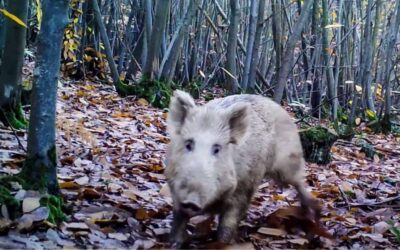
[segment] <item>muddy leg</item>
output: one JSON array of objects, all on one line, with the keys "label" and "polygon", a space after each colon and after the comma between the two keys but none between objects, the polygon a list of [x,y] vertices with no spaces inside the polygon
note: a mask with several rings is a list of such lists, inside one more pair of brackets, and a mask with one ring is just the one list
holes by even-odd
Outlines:
[{"label": "muddy leg", "polygon": [[187,235],[188,237],[186,230],[187,224],[190,218],[184,214],[178,211],[173,211],[173,220],[170,237],[170,240],[172,248],[182,248],[184,244],[187,240]]},{"label": "muddy leg", "polygon": [[237,231],[238,225],[240,221],[245,215],[247,210],[248,204],[244,202],[233,205],[229,205],[225,210],[220,216],[219,224],[218,228],[217,237],[220,242],[228,244],[231,243]]},{"label": "muddy leg", "polygon": [[318,201],[314,198],[312,196],[306,189],[304,184],[298,181],[299,182],[291,183],[296,189],[298,191],[302,209],[305,214],[309,219],[317,221],[320,219],[320,214],[321,210],[319,206]]}]

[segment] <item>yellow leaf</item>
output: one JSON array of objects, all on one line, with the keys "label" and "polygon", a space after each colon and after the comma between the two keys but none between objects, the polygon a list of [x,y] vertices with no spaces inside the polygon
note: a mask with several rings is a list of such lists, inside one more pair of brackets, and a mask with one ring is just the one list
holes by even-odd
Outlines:
[{"label": "yellow leaf", "polygon": [[232,78],[234,79],[238,79],[236,77],[232,75],[229,71],[222,67],[221,68],[222,70]]},{"label": "yellow leaf", "polygon": [[8,10],[2,9],[0,7],[0,12],[4,14],[4,15],[12,20],[18,24],[26,28],[27,28],[26,24],[19,18],[16,16],[7,11]]},{"label": "yellow leaf", "polygon": [[334,11],[331,13],[332,19],[336,19],[337,17],[337,15],[335,11]]},{"label": "yellow leaf", "polygon": [[382,94],[382,86],[383,85],[379,84],[377,86],[376,94],[379,96],[383,95]]},{"label": "yellow leaf", "polygon": [[42,16],[43,16],[41,4],[40,0],[36,0],[37,7],[36,5],[37,12],[36,15],[38,23],[39,31],[40,29],[42,20]]},{"label": "yellow leaf", "polygon": [[338,23],[334,23],[329,25],[328,25],[324,27],[325,29],[334,28],[339,28],[343,26],[342,24]]},{"label": "yellow leaf", "polygon": [[375,112],[369,109],[368,110],[367,108],[366,113],[369,118],[374,118],[376,116]]}]

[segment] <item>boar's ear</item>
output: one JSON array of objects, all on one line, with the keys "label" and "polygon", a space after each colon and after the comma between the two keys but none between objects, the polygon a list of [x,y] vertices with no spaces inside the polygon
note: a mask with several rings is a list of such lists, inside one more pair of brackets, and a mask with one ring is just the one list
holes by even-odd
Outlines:
[{"label": "boar's ear", "polygon": [[246,135],[247,129],[249,125],[249,118],[248,116],[249,112],[249,108],[248,104],[244,103],[236,103],[238,104],[234,104],[231,108],[230,107],[227,114],[228,122],[230,130],[230,142],[235,144],[239,143],[241,139]]},{"label": "boar's ear", "polygon": [[167,122],[168,127],[171,133],[175,133],[179,134],[180,130],[189,111],[191,109],[195,107],[195,104],[193,98],[187,93],[179,90],[175,90],[169,106],[169,113],[168,117]]}]

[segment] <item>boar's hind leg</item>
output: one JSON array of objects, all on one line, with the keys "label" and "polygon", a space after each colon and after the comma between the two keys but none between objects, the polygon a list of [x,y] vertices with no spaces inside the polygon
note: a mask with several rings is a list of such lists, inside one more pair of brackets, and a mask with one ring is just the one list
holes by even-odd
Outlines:
[{"label": "boar's hind leg", "polygon": [[305,185],[302,181],[298,180],[295,180],[288,183],[294,186],[298,192],[301,204],[302,209],[304,213],[309,219],[318,221],[320,216],[320,208],[316,199],[312,197],[312,195],[306,190]]},{"label": "boar's hind leg", "polygon": [[[285,178],[278,180],[281,182],[294,186],[299,194],[300,201],[301,205],[301,207],[304,213],[309,219],[318,221],[319,219],[321,210],[318,204],[318,201],[307,191],[305,182],[303,184],[303,179],[298,175],[294,174],[289,176],[285,176]],[[280,175],[281,178],[284,175]]]},{"label": "boar's hind leg", "polygon": [[189,221],[189,217],[178,211],[173,211],[173,219],[170,237],[170,241],[172,245],[172,248],[182,248],[187,239],[187,234],[186,230],[187,222]]},{"label": "boar's hind leg", "polygon": [[248,206],[248,205],[247,201],[243,201],[238,204],[230,204],[224,211],[220,216],[218,230],[217,235],[218,241],[229,244],[232,240],[234,237],[240,220],[245,216]]}]

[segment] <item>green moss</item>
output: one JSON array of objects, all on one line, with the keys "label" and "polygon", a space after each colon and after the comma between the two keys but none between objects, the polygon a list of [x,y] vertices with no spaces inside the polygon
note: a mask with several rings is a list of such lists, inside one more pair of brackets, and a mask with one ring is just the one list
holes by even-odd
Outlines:
[{"label": "green moss", "polygon": [[19,203],[11,194],[10,190],[5,187],[0,185],[0,204],[10,205],[15,207],[19,207],[20,204]]},{"label": "green moss", "polygon": [[155,107],[164,108],[168,107],[169,102],[172,95],[173,90],[172,86],[161,81],[155,80],[151,81],[144,77],[141,81],[133,85],[128,85],[122,82],[123,81],[118,81],[115,86],[117,91],[120,96],[124,97],[130,95],[135,95],[141,98],[146,99],[149,103]]},{"label": "green moss", "polygon": [[18,120],[19,121],[25,125],[25,128],[28,127],[28,122],[25,118],[25,116],[23,112],[22,105],[20,104],[18,104],[16,109],[15,112],[15,116]]},{"label": "green moss", "polygon": [[55,172],[56,170],[56,150],[55,145],[48,150],[47,155],[47,159],[43,159],[43,157],[37,156],[32,157],[26,159],[22,170],[19,175],[25,182],[25,189],[36,190],[45,193],[55,194],[55,195],[59,194],[59,188]]},{"label": "green moss", "polygon": [[0,178],[0,205],[6,205],[8,209],[7,209],[11,218],[16,218],[20,213],[21,215],[20,207],[21,209],[21,202],[15,199],[11,192],[12,187],[11,182],[17,182],[22,185],[24,183],[22,179],[17,176],[5,176]]},{"label": "green moss", "polygon": [[49,210],[49,216],[47,220],[52,223],[55,224],[66,220],[66,216],[63,211],[64,206],[62,197],[51,195],[49,195],[42,198],[41,198],[40,202],[41,206],[47,207]]},{"label": "green moss", "polygon": [[193,98],[197,99],[199,98],[201,93],[200,88],[200,84],[199,84],[195,82],[192,82],[188,84],[185,88],[186,91],[190,93],[193,97]]},{"label": "green moss", "polygon": [[3,123],[16,129],[26,129],[28,125],[28,124],[23,114],[22,108],[20,104],[15,109],[9,108],[2,108],[1,110],[0,119]]},{"label": "green moss", "polygon": [[310,162],[314,162],[320,164],[326,164],[330,162],[331,158],[330,150],[333,144],[338,138],[337,134],[321,126],[316,127],[303,129],[300,132],[300,136],[303,149],[306,160]]}]

